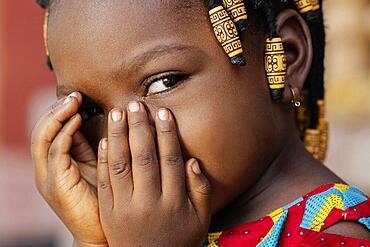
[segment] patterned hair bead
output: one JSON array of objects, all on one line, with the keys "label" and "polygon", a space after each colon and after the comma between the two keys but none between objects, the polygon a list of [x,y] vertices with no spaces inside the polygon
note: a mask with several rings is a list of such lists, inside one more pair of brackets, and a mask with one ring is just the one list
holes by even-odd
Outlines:
[{"label": "patterned hair bead", "polygon": [[247,21],[248,17],[246,7],[243,1],[244,0],[223,0],[223,2],[224,6],[229,14],[233,20],[239,32],[243,32],[247,31],[248,23]]},{"label": "patterned hair bead", "polygon": [[265,69],[268,82],[271,94],[272,100],[278,101],[282,98],[285,85],[287,65],[286,62],[286,57],[284,49],[283,43],[280,37],[276,37],[271,39],[269,37],[266,41],[265,54]]},{"label": "patterned hair bead", "polygon": [[232,64],[242,66],[246,64],[246,61],[243,55],[243,50],[241,41],[236,27],[234,23],[231,19],[229,15],[222,4],[219,0],[209,0],[209,14],[214,33],[217,39],[222,46],[227,55],[229,56]]},{"label": "patterned hair bead", "polygon": [[315,21],[319,18],[320,14],[320,5],[319,0],[294,0],[296,6],[298,10],[307,20],[311,21]]}]

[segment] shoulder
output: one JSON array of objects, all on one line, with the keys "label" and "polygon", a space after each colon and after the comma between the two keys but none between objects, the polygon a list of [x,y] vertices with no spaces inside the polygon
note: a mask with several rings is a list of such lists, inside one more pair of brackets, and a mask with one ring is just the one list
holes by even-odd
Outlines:
[{"label": "shoulder", "polygon": [[315,230],[347,237],[362,239],[370,239],[370,201],[367,195],[357,188],[346,184],[332,184],[321,186],[316,190],[307,198],[306,205],[305,216],[311,219],[311,227],[315,222],[317,227]]},{"label": "shoulder", "polygon": [[347,237],[370,240],[370,232],[366,227],[362,225],[357,222],[351,221],[341,221],[326,229],[322,232],[329,233],[339,235]]}]

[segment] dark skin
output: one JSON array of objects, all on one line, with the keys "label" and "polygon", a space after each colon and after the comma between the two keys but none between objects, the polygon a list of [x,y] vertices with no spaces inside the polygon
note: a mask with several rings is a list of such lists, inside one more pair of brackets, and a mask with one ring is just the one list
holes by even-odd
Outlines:
[{"label": "dark skin", "polygon": [[[197,158],[202,171],[208,179],[212,190],[209,195],[210,207],[207,211],[208,216],[213,215],[210,227],[211,231],[227,229],[248,221],[257,219],[323,184],[343,181],[308,154],[299,138],[294,125],[293,107],[289,102],[292,97],[287,88],[282,103],[271,102],[263,68],[264,34],[249,32],[242,37],[248,64],[242,68],[231,65],[212,32],[205,8],[199,3],[195,3],[190,7],[179,1],[171,1],[164,6],[158,2],[148,5],[146,1],[135,1],[135,6],[125,1],[108,1],[72,0],[59,2],[52,7],[50,18],[48,45],[58,81],[58,97],[62,99],[71,92],[80,92],[66,109],[55,107],[61,124],[75,115],[68,128],[73,132],[74,156],[80,162],[78,167],[86,182],[82,188],[90,188],[89,184],[95,185],[96,152],[100,158],[105,155],[98,143],[104,137],[109,137],[111,127],[109,114],[113,108],[126,114],[128,102],[140,100],[144,115],[148,113],[147,128],[156,140],[158,113],[159,108],[170,109],[181,149],[186,179],[191,179],[189,158]],[[278,15],[278,30],[285,44],[288,63],[288,80],[292,86],[302,88],[311,66],[312,54],[311,38],[306,24],[295,11],[287,10]],[[62,213],[58,213],[72,232],[79,244],[104,244],[104,234],[94,239],[89,238],[94,234],[81,233],[75,216],[69,218]],[[368,232],[361,227],[355,228],[346,224],[332,231],[356,237],[367,238]],[[104,112],[82,122],[76,110],[85,108],[88,102]],[[176,82],[171,89],[161,92],[157,88],[165,88],[158,81],[158,76],[172,79]],[[99,200],[104,233],[112,239],[117,238],[107,228],[102,211],[108,204],[103,204],[99,192]],[[61,203],[54,203],[46,191],[43,195],[56,212],[63,212]],[[43,126],[34,129],[34,150],[38,150],[37,137],[41,135]],[[175,183],[183,184],[183,174],[174,176]],[[91,211],[96,211],[97,201],[91,196]],[[203,216],[203,228],[208,228],[207,217]],[[83,229],[96,223],[81,222]],[[104,165],[100,172],[100,181],[104,181]],[[56,133],[61,130],[62,124],[54,128]],[[41,192],[43,182],[37,179]],[[88,152],[76,152],[77,147]],[[115,222],[110,228],[120,228]],[[36,156],[34,163],[42,158]],[[203,233],[201,229],[194,238]],[[63,192],[60,198],[67,196]]]}]

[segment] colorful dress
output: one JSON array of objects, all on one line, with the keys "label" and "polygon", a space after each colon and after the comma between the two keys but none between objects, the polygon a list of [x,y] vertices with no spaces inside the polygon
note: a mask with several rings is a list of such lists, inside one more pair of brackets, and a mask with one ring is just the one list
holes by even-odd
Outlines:
[{"label": "colorful dress", "polygon": [[316,247],[325,246],[333,246],[370,247],[370,240],[352,238],[339,235],[321,232],[325,229],[341,221],[345,220],[356,221],[370,230],[370,200],[364,193],[355,187],[344,184],[330,184],[323,185],[311,192],[289,204],[254,222],[246,223],[228,230],[220,232],[213,232],[208,234],[208,239],[204,243],[203,247],[251,247],[298,246],[305,247],[312,246]]}]

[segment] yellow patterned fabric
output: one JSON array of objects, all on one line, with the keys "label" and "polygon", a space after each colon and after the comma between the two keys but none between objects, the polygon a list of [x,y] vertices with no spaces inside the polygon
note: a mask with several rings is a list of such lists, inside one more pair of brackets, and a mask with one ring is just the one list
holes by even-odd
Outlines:
[{"label": "yellow patterned fabric", "polygon": [[223,232],[215,232],[213,233],[209,233],[208,236],[208,243],[210,243],[206,246],[211,247],[220,247],[217,245],[218,241],[219,238],[222,233]]}]

